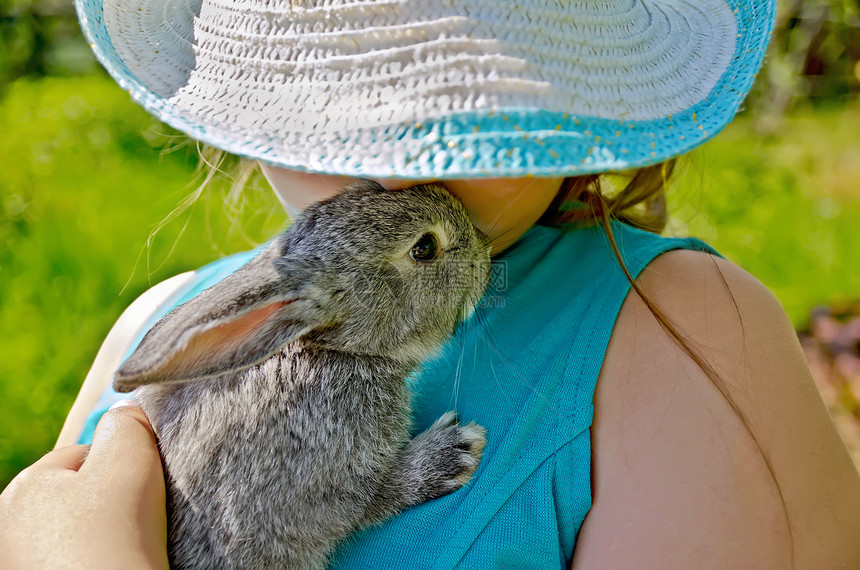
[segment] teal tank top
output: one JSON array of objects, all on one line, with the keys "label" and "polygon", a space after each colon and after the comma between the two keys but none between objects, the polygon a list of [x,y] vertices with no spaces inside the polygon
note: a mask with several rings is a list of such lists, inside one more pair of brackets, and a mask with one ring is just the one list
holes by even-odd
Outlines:
[{"label": "teal tank top", "polygon": [[[486,427],[488,440],[479,469],[470,484],[449,495],[409,509],[382,524],[356,532],[334,553],[332,569],[417,569],[566,568],[572,558],[576,537],[591,506],[591,451],[589,430],[593,416],[593,393],[616,317],[630,288],[613,255],[604,231],[599,227],[564,230],[535,226],[494,261],[493,282],[475,314],[461,326],[442,352],[409,380],[414,392],[414,430],[420,433],[447,410],[456,410],[462,422],[474,421]],[[612,227],[622,256],[634,277],[659,254],[677,248],[714,251],[698,240],[664,238],[617,223]],[[149,326],[170,310],[237,269],[255,255],[256,250],[219,260],[197,271],[193,279],[155,316]],[[89,418],[79,441],[89,443],[99,416],[121,396],[108,389]]]}]

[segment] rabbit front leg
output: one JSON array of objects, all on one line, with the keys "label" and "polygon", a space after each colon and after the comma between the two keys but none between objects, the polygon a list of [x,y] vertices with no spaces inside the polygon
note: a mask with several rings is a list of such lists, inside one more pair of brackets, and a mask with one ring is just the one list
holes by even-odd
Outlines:
[{"label": "rabbit front leg", "polygon": [[473,422],[461,427],[455,413],[451,411],[443,415],[429,428],[414,438],[405,448],[397,463],[380,485],[376,495],[366,510],[366,522],[370,524],[380,521],[410,506],[449,494],[466,484],[477,469],[486,441],[486,430]]}]

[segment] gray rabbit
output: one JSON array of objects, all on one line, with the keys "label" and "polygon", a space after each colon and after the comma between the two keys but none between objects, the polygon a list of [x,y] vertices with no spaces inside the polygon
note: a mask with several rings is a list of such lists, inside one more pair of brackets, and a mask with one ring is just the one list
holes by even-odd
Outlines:
[{"label": "gray rabbit", "polygon": [[410,398],[404,378],[448,339],[459,322],[471,313],[489,283],[489,240],[473,227],[461,203],[436,185],[387,192],[374,183],[360,181],[336,197],[309,207],[301,218],[245,266],[159,320],[116,374],[113,387],[122,393],[133,389],[156,431],[167,474],[170,521],[170,556],[172,568],[323,568],[334,546],[351,531],[380,521],[409,506],[450,493],[466,483],[477,468],[485,441],[484,429],[473,423],[461,426],[451,411],[410,441]]}]

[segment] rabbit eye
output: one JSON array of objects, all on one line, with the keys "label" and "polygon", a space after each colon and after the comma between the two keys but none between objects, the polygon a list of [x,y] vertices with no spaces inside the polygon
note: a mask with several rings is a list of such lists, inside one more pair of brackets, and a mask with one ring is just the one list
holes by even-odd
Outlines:
[{"label": "rabbit eye", "polygon": [[439,250],[439,245],[437,237],[431,233],[426,233],[414,244],[410,252],[410,256],[413,261],[426,263],[434,260],[438,256]]}]

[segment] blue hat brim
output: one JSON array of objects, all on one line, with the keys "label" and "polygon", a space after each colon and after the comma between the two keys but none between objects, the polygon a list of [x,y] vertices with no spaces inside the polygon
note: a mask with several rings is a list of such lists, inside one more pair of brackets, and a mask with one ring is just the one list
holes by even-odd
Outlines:
[{"label": "blue hat brim", "polygon": [[197,118],[156,93],[133,74],[114,48],[103,18],[103,0],[75,0],[82,29],[99,61],[123,89],[127,90],[134,100],[162,121],[197,140],[229,152],[277,166],[300,171],[364,177],[453,179],[483,177],[560,177],[631,169],[655,164],[688,152],[713,137],[733,119],[750,89],[761,66],[774,23],[776,7],[773,1],[749,2],[726,0],[737,18],[738,32],[733,58],[706,98],[683,111],[658,119],[630,121],[600,118],[532,108],[507,108],[457,113],[443,118],[360,129],[328,148],[310,147],[286,153],[275,144],[263,144],[259,138],[246,138],[233,126],[204,125]]}]

